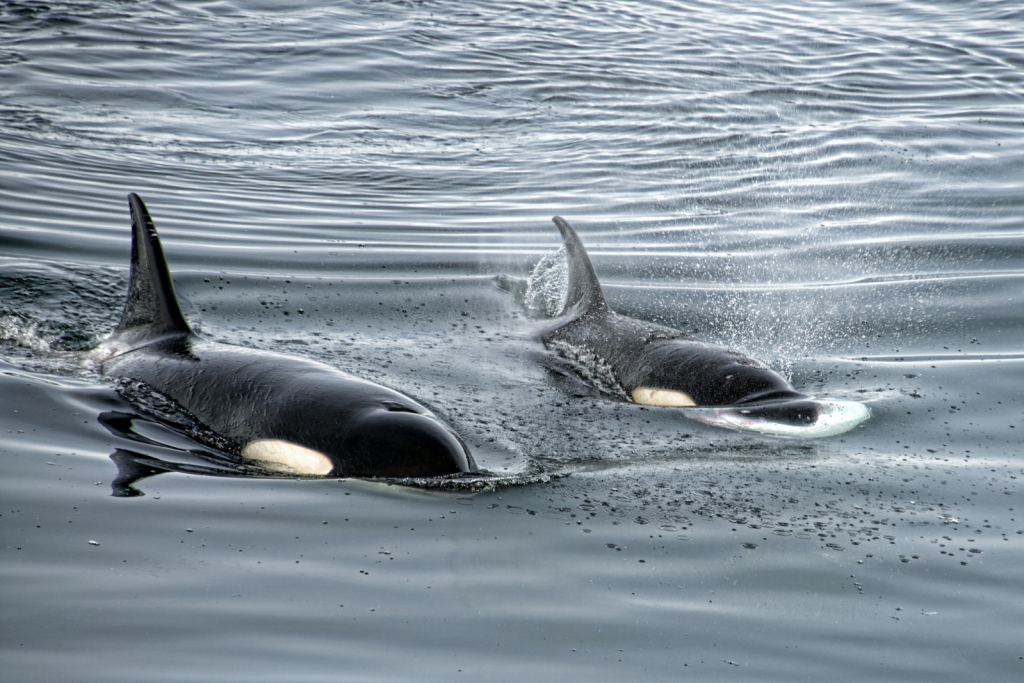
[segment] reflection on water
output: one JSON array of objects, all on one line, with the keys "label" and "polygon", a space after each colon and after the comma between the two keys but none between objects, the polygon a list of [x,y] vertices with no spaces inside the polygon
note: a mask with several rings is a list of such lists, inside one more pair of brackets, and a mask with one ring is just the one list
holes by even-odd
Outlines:
[{"label": "reflection on water", "polygon": [[[689,667],[699,679],[1011,679],[1020,662],[1009,638],[1023,618],[1016,596],[1024,530],[1019,511],[1024,236],[1020,196],[1022,49],[1019,12],[1005,4],[831,3],[764,8],[728,3],[317,3],[97,2],[0,3],[0,207],[0,479],[5,665],[13,678],[117,681],[175,677],[232,680],[352,678],[548,677],[677,679]],[[195,440],[180,416],[128,402],[82,357],[117,324],[125,292],[130,243],[123,202],[134,190],[155,210],[186,319],[209,339],[312,358],[410,395],[454,427],[490,475],[432,492],[401,484],[272,477]],[[539,262],[558,275],[556,214],[587,228],[589,252],[614,310],[734,347],[769,364],[803,393],[868,404],[873,418],[837,438],[789,441],[707,427],[668,409],[609,400],[539,343],[550,302],[562,299],[559,278],[530,279]]]}]

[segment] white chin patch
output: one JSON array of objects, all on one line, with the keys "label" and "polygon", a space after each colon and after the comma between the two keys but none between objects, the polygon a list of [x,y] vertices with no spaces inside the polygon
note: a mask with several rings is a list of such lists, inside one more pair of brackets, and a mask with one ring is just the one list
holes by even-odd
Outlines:
[{"label": "white chin patch", "polygon": [[633,401],[640,404],[648,405],[672,407],[691,407],[697,405],[690,396],[683,392],[643,387],[633,390],[631,396]]},{"label": "white chin patch", "polygon": [[252,442],[245,446],[241,453],[243,457],[257,462],[262,466],[275,471],[291,474],[318,475],[327,475],[333,470],[333,463],[320,452],[282,440],[272,439],[265,439]]}]

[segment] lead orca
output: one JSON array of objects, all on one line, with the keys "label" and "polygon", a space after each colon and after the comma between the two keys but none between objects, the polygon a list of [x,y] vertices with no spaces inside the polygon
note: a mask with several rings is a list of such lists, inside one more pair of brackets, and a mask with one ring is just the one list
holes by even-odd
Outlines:
[{"label": "lead orca", "polygon": [[135,380],[169,398],[215,434],[234,446],[235,453],[275,471],[298,474],[352,477],[432,477],[476,470],[472,455],[459,437],[424,406],[397,392],[314,361],[209,341],[193,332],[181,313],[155,226],[142,200],[134,193],[129,195],[133,235],[129,289],[121,322],[101,348],[101,370],[104,375]]},{"label": "lead orca", "polygon": [[639,404],[688,408],[685,415],[709,424],[787,436],[828,436],[846,431],[869,417],[867,409],[860,403],[816,400],[795,390],[784,378],[754,359],[729,349],[701,341],[680,331],[615,313],[606,303],[594,268],[576,232],[563,218],[553,218],[563,238],[568,266],[568,294],[557,327],[541,335],[545,345],[584,367],[590,377],[608,391]]}]

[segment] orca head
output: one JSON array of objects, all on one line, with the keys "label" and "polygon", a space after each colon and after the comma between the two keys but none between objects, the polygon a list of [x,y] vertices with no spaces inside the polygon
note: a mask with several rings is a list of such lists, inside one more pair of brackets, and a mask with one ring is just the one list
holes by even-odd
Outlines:
[{"label": "orca head", "polygon": [[476,464],[468,449],[461,439],[431,414],[411,410],[400,404],[388,404],[384,408],[371,410],[359,423],[351,428],[341,450],[346,464],[336,469],[346,476],[385,477],[428,477],[476,471]]},{"label": "orca head", "polygon": [[397,402],[388,401],[349,418],[349,423],[340,433],[329,419],[319,424],[317,431],[303,430],[302,434],[293,433],[283,438],[265,438],[252,441],[242,449],[242,456],[268,469],[287,474],[302,475],[378,478],[432,477],[475,471],[476,465],[468,449],[461,439],[429,412],[412,409]]},{"label": "orca head", "polygon": [[684,338],[670,338],[651,341],[641,348],[643,373],[627,380],[633,402],[655,405],[679,407],[706,406],[726,406],[754,402],[792,400],[806,397],[794,389],[782,376],[755,360],[733,350]]}]

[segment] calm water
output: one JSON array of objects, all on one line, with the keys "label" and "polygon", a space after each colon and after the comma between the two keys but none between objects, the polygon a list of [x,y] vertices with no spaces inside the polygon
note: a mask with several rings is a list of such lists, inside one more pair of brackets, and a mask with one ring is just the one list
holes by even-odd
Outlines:
[{"label": "calm water", "polygon": [[[748,3],[592,2],[18,2],[0,5],[0,654],[6,680],[124,681],[551,680],[1019,680],[1024,674],[1024,498],[1024,13],[1013,2],[818,2],[759,8]],[[505,486],[473,495],[358,482],[163,473],[138,483],[139,497],[112,497],[117,458],[129,451],[180,466],[201,465],[184,437],[152,420],[136,419],[128,432],[99,416],[138,410],[90,370],[82,355],[115,326],[123,305],[130,245],[126,194],[140,192],[158,225],[187,317],[209,338],[314,358],[405,392],[442,415]],[[617,311],[695,332],[763,359],[808,393],[869,403],[873,418],[850,434],[818,441],[788,441],[707,428],[672,411],[609,401],[546,352],[535,337],[542,317],[522,297],[534,265],[560,247],[554,213],[576,224]]]}]

